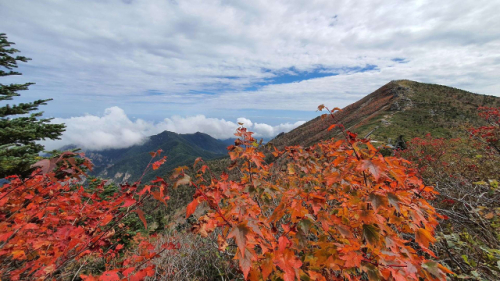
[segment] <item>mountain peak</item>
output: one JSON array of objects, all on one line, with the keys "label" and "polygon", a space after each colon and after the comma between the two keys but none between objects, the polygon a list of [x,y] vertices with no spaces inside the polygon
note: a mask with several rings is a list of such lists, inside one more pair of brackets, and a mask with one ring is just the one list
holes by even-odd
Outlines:
[{"label": "mountain peak", "polygon": [[89,152],[88,156],[93,160],[95,167],[92,175],[104,177],[119,182],[128,181],[132,182],[140,177],[144,169],[148,164],[151,158],[149,152],[163,149],[162,157],[164,155],[168,156],[168,160],[164,165],[161,170],[152,171],[146,176],[145,180],[160,176],[167,171],[179,166],[188,165],[192,164],[196,158],[201,157],[206,160],[224,157],[227,153],[226,144],[206,134],[199,132],[191,134],[179,134],[169,131],[165,131],[149,137],[149,140],[140,145],[135,145],[128,148]]},{"label": "mountain peak", "polygon": [[362,138],[368,135],[373,139],[384,141],[396,138],[400,135],[410,138],[431,133],[437,137],[452,137],[457,127],[468,122],[475,124],[482,123],[477,114],[477,107],[482,106],[500,106],[500,97],[476,94],[451,87],[434,84],[429,84],[408,80],[393,80],[356,102],[347,106],[341,111],[335,113],[335,119],[327,118],[323,120],[318,117],[283,135],[271,141],[275,146],[280,147],[292,145],[311,145],[319,141],[333,137],[338,134],[338,130],[326,131],[331,124],[340,123],[344,125],[346,129],[358,133]]}]

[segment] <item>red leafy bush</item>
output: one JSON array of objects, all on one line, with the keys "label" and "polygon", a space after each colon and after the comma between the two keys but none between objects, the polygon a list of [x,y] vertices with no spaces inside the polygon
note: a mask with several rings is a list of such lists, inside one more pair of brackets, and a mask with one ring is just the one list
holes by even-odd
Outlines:
[{"label": "red leafy bush", "polygon": [[435,242],[434,231],[439,216],[424,198],[433,198],[436,193],[432,187],[423,184],[416,170],[412,169],[408,161],[395,157],[384,157],[366,140],[358,139],[355,134],[343,131],[343,125],[337,125],[343,132],[345,139],[324,141],[307,148],[296,146],[273,152],[276,159],[272,164],[264,163],[264,157],[251,133],[240,127],[236,135],[241,139],[228,148],[233,164],[230,168],[240,171],[236,180],[230,180],[228,174],[222,174],[218,180],[202,165],[194,179],[190,179],[181,168],[176,172],[185,184],[190,184],[196,187],[194,199],[188,206],[186,215],[190,216],[201,202],[211,207],[209,212],[199,218],[194,230],[203,236],[215,231],[220,231],[219,248],[234,254],[246,279],[254,280],[281,279],[286,281],[298,279],[305,280],[378,280],[445,280],[445,274],[452,271],[428,258],[436,256],[429,249],[429,244]]},{"label": "red leafy bush", "polygon": [[[22,179],[16,176],[8,177],[9,182],[0,187],[0,267],[0,277],[13,280],[44,279],[62,275],[62,270],[74,262],[88,257],[103,258],[107,264],[117,259],[124,246],[115,234],[122,231],[120,221],[136,212],[146,226],[143,212],[138,208],[146,198],[152,195],[165,202],[164,191],[167,185],[162,179],[138,193],[138,185],[121,185],[121,191],[105,201],[98,194],[103,191],[103,185],[99,185],[95,192],[89,193],[78,183],[86,168],[91,168],[91,163],[85,158],[76,159],[73,153],[64,153],[61,157],[50,160],[41,161],[42,168],[38,169],[28,179]],[[141,252],[122,261],[117,268],[105,271],[101,278],[105,280],[117,280],[118,273],[125,277],[129,275],[138,280],[154,273],[153,266],[147,262],[158,254],[150,243],[139,236],[135,239]],[[164,158],[153,164],[154,170],[163,163]],[[169,244],[164,247],[172,250],[173,245]],[[82,276],[85,280],[93,277]]]}]

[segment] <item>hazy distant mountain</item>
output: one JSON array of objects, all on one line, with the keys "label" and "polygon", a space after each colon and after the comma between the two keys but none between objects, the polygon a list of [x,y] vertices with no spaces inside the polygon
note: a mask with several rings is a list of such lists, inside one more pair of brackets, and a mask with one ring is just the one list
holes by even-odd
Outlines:
[{"label": "hazy distant mountain", "polygon": [[192,165],[194,161],[197,157],[201,157],[206,160],[221,158],[227,156],[226,144],[223,142],[203,133],[187,134],[179,134],[167,131],[165,131],[157,135],[152,136],[143,144],[121,149],[111,149],[100,151],[85,151],[87,157],[91,158],[95,166],[91,175],[97,176],[120,183],[125,181],[132,182],[139,179],[151,158],[149,152],[161,149],[164,151],[162,155],[166,155],[168,158],[166,163],[158,170],[148,172],[143,181],[144,182],[157,176],[163,176],[169,171],[179,166],[186,165]]},{"label": "hazy distant mountain", "polygon": [[[328,139],[339,134],[338,130],[326,131],[330,124],[341,123],[349,130],[357,133],[362,137],[370,134],[371,139],[387,142],[396,138],[400,135],[404,136],[406,140],[429,133],[437,137],[453,137],[462,126],[467,124],[478,125],[483,124],[483,120],[477,116],[477,107],[482,106],[499,107],[500,103],[499,97],[476,94],[458,89],[441,85],[420,83],[407,80],[397,80],[387,84],[358,101],[346,107],[342,111],[335,114],[335,119],[327,118],[323,120],[318,117],[285,134],[281,134],[271,141],[276,146],[280,148],[291,145],[311,145],[321,140]],[[331,108],[335,107],[335,104],[330,104],[325,100],[325,105]]]},{"label": "hazy distant mountain", "polygon": [[219,140],[228,146],[236,144],[235,143],[236,138],[227,138],[229,139]]}]

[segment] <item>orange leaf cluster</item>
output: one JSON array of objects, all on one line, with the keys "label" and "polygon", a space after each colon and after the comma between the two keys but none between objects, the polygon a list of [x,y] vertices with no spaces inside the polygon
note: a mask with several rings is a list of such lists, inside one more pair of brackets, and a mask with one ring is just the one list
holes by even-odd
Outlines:
[{"label": "orange leaf cluster", "polygon": [[[240,127],[235,135],[241,138],[228,148],[233,163],[230,168],[237,168],[242,173],[238,180],[231,180],[224,174],[218,179],[210,174],[209,180],[205,175],[206,169],[199,169],[197,176],[189,183],[197,188],[193,200],[187,207],[187,216],[191,215],[200,203],[206,202],[211,209],[207,214],[200,217],[193,230],[204,236],[220,228],[222,234],[218,240],[220,250],[231,251],[238,261],[245,278],[249,280],[367,280],[427,280],[445,280],[445,274],[451,271],[428,258],[436,256],[429,249],[429,244],[435,242],[434,229],[440,216],[426,200],[434,197],[436,193],[432,187],[424,185],[417,172],[411,168],[408,161],[395,157],[383,157],[368,140],[358,139],[355,134],[343,131],[345,139],[324,141],[308,148],[296,146],[280,151],[274,149],[273,154],[277,159],[271,164],[267,164],[251,133]],[[327,109],[334,116],[326,107],[320,105],[319,110]]]}]

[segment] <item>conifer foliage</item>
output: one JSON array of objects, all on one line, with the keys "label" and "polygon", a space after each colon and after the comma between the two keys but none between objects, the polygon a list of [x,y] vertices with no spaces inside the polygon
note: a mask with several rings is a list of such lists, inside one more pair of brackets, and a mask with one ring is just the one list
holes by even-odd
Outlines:
[{"label": "conifer foliage", "polygon": [[[52,99],[41,99],[33,102],[25,103],[21,103],[14,105],[6,104],[0,108],[0,178],[10,175],[16,174],[24,176],[29,174],[30,165],[34,163],[39,152],[43,151],[43,146],[35,142],[46,139],[58,139],[66,127],[62,124],[48,124],[51,119],[45,118],[40,118],[44,112],[31,113],[38,110],[39,105],[44,105]],[[8,41],[6,34],[0,32],[0,76],[3,80],[6,76],[19,75],[22,73],[15,71],[18,62],[26,62],[31,59],[21,56],[14,55],[20,51],[11,47],[14,43]],[[15,97],[20,96],[19,91],[27,90],[33,83],[15,84],[6,84],[0,83],[0,101],[7,101],[11,100]]]}]

